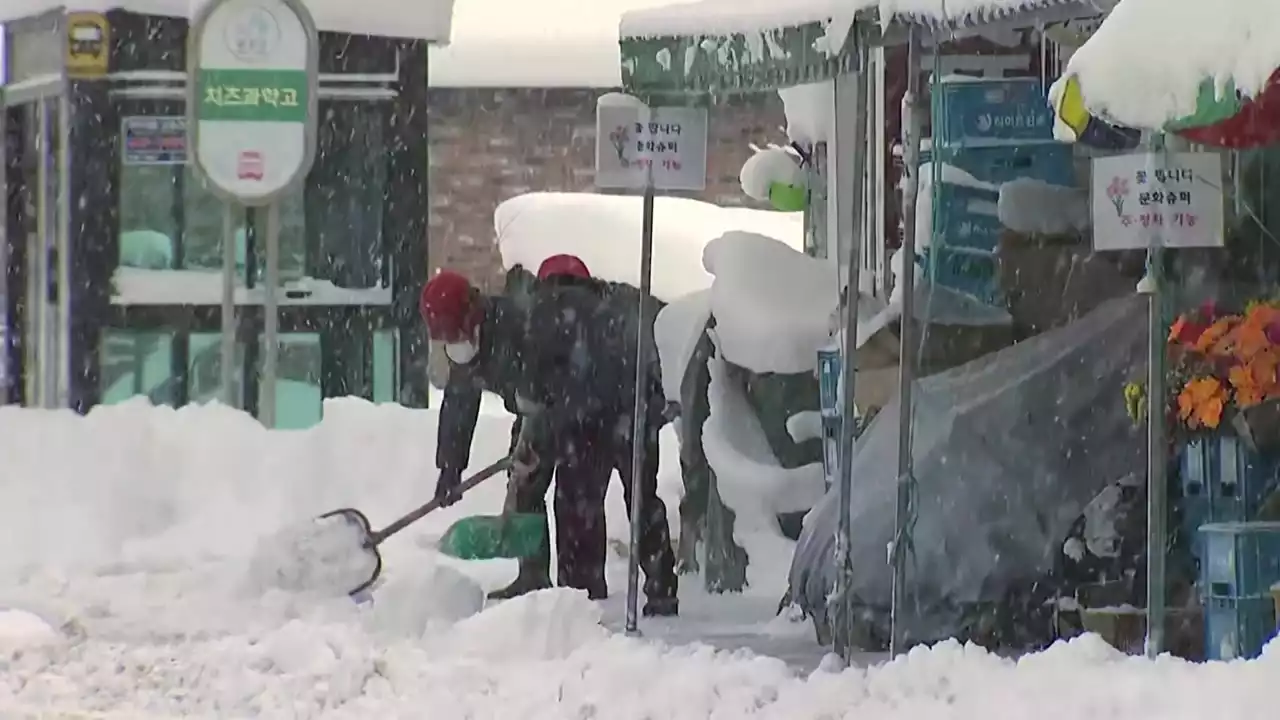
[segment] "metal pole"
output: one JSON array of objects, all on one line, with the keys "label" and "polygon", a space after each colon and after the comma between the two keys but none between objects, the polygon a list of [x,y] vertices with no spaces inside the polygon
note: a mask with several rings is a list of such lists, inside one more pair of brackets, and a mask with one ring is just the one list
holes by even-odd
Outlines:
[{"label": "metal pole", "polygon": [[836,227],[849,229],[837,235],[837,243],[848,242],[847,274],[845,278],[844,341],[840,389],[842,414],[839,460],[839,519],[837,545],[837,600],[839,617],[835,641],[837,651],[847,661],[852,660],[852,623],[851,592],[853,568],[849,552],[852,531],[850,512],[852,489],[851,467],[856,435],[856,361],[862,226],[863,196],[862,189],[867,152],[866,97],[867,50],[859,38],[858,63],[853,73],[836,77],[834,82],[836,123],[840,126],[849,102],[853,102],[852,135],[855,144],[851,151],[837,144],[836,191],[849,197],[848,216],[838,219]]},{"label": "metal pole", "polygon": [[915,319],[915,265],[916,233],[915,212],[919,182],[920,120],[918,110],[920,76],[919,65],[919,40],[915,28],[908,30],[907,86],[902,103],[903,155],[905,178],[902,203],[904,233],[900,255],[903,272],[901,277],[900,364],[898,396],[899,404],[897,491],[895,514],[895,532],[892,555],[893,569],[891,611],[890,653],[893,657],[903,650],[901,626],[907,589],[905,540],[911,524],[913,486],[913,388],[916,356],[912,335]]},{"label": "metal pole", "polygon": [[264,349],[261,381],[259,385],[259,416],[264,426],[271,429],[275,426],[277,411],[276,393],[277,369],[279,352],[278,329],[279,245],[279,204],[273,201],[267,208],[266,261],[264,284]]},{"label": "metal pole", "polygon": [[230,407],[239,407],[234,381],[236,337],[238,333],[235,299],[237,244],[235,230],[235,214],[236,206],[230,202],[225,202],[223,210],[222,282],[221,313],[220,360],[220,384],[223,402]]},{"label": "metal pole", "polygon": [[[1166,343],[1163,319],[1163,239],[1153,234],[1148,253],[1147,280],[1140,289],[1148,295],[1149,315],[1149,337],[1147,421],[1147,469],[1148,473],[1147,500],[1147,634],[1145,648],[1147,656],[1154,658],[1163,652],[1166,609],[1165,591],[1167,530],[1166,525],[1167,499],[1166,465],[1165,390],[1164,365]],[[1158,134],[1151,142],[1153,152],[1164,150],[1162,140]]]},{"label": "metal pole", "polygon": [[647,299],[651,291],[654,213],[654,191],[652,169],[650,165],[643,197],[642,212],[642,240],[640,266],[640,296],[638,309],[635,390],[632,425],[631,491],[629,553],[625,631],[630,635],[638,635],[638,603],[640,564],[640,550],[644,500],[641,493],[647,434],[646,409],[648,370],[648,334],[646,325],[652,326],[652,320],[647,317]]}]

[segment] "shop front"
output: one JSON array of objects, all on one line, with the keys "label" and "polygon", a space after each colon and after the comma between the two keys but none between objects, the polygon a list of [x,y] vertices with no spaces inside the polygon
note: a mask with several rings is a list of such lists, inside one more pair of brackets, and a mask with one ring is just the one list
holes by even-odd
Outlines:
[{"label": "shop front", "polygon": [[[0,371],[8,403],[82,411],[144,395],[154,404],[180,405],[225,398],[220,354],[224,204],[200,181],[188,156],[185,99],[186,19],[115,10],[104,15],[54,12],[8,23],[4,111],[7,218],[4,247],[4,359]],[[319,114],[316,160],[305,182],[280,201],[279,360],[276,385],[277,427],[304,428],[320,420],[323,398],[349,396],[421,406],[426,404],[425,341],[416,330],[416,291],[427,275],[426,41],[326,32],[323,7],[315,12],[321,28]],[[239,328],[232,394],[240,408],[257,415],[262,380],[265,210],[237,208],[232,212]],[[266,103],[259,88],[231,88],[225,103]]]}]

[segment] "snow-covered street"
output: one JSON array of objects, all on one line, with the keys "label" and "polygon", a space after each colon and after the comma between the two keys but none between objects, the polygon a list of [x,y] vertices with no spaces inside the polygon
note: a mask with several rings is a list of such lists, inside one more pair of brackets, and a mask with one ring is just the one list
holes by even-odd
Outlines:
[{"label": "snow-covered street", "polygon": [[[1201,665],[1124,657],[1092,636],[1016,662],[953,644],[918,650],[894,663],[838,673],[816,667],[819,654],[807,625],[773,618],[785,557],[752,564],[752,589],[745,596],[713,598],[686,580],[683,618],[641,623],[647,637],[633,640],[619,633],[626,565],[618,557],[611,572],[611,599],[600,606],[571,591],[547,591],[481,611],[484,591],[507,581],[515,569],[504,563],[460,563],[437,556],[432,543],[452,520],[499,504],[501,484],[483,486],[459,505],[431,516],[385,545],[386,578],[370,605],[270,590],[252,563],[272,534],[326,509],[353,504],[382,524],[425,498],[432,484],[434,413],[340,400],[329,404],[323,424],[306,432],[268,432],[246,417],[222,408],[154,409],[139,403],[98,409],[83,419],[66,412],[0,409],[0,535],[0,717],[229,718],[834,718],[1125,718],[1200,718],[1208,710],[1235,718],[1268,718],[1280,651],[1251,662]],[[482,416],[476,443],[476,461],[504,451],[510,419],[492,408]],[[662,477],[664,495],[673,503],[679,494],[673,444],[668,442]],[[625,517],[615,492],[609,503],[611,536],[625,537]]]}]

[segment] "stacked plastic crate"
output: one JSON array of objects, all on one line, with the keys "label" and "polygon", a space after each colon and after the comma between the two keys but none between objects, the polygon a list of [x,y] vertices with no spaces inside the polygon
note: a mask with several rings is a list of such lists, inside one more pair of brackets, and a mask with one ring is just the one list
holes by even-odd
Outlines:
[{"label": "stacked plastic crate", "polygon": [[995,253],[1002,227],[997,215],[998,190],[990,189],[1017,178],[1031,178],[1058,185],[1074,185],[1073,148],[1052,138],[1053,117],[1041,82],[1035,78],[947,78],[931,87],[933,142],[925,162],[937,161],[963,171],[988,187],[973,187],[943,180],[933,188],[933,230],[930,246],[921,252],[921,261],[935,284],[973,295],[986,302],[1001,305]]},{"label": "stacked plastic crate", "polygon": [[1206,655],[1210,660],[1256,657],[1276,630],[1275,606],[1270,593],[1271,586],[1280,581],[1280,523],[1253,522],[1265,501],[1280,483],[1280,461],[1274,456],[1255,452],[1234,435],[1224,435],[1190,441],[1182,451],[1180,462],[1182,532],[1197,540],[1192,549],[1199,566],[1199,590],[1205,613]]}]

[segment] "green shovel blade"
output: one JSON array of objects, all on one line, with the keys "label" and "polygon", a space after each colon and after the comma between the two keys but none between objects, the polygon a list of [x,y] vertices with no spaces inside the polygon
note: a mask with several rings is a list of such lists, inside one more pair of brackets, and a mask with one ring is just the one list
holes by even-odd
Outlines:
[{"label": "green shovel blade", "polygon": [[439,551],[448,556],[465,560],[520,559],[536,556],[545,541],[546,527],[544,516],[539,514],[512,513],[505,516],[472,516],[458,520],[445,532],[439,543]]}]

